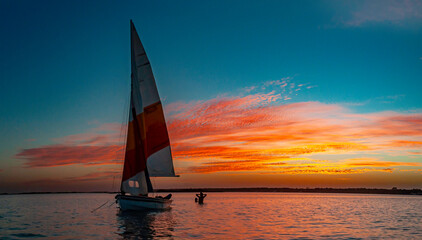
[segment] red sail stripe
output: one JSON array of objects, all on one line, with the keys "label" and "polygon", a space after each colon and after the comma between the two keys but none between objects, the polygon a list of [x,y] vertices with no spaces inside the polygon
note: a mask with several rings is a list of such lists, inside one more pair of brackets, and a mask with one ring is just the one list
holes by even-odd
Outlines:
[{"label": "red sail stripe", "polygon": [[144,108],[144,113],[145,121],[146,139],[145,143],[146,149],[146,156],[147,158],[153,154],[166,147],[170,146],[169,138],[165,121],[161,102],[157,102],[148,106]]},{"label": "red sail stripe", "polygon": [[[167,129],[162,108],[161,102],[158,102],[144,108],[144,113],[138,114],[135,119],[129,123],[124,167],[122,180],[124,181],[134,176],[140,172],[146,170],[146,159],[153,154],[170,145]],[[141,136],[141,139],[138,140],[136,136]],[[140,129],[136,129],[138,125]],[[139,131],[139,134],[134,132]],[[137,124],[135,121],[136,118]]]},{"label": "red sail stripe", "polygon": [[[135,122],[135,118],[133,121],[129,122],[128,128],[126,148],[124,167],[123,171],[122,182],[134,176],[140,172],[146,170],[146,157],[145,157],[143,140],[138,136],[143,136],[143,128],[140,121]],[[141,113],[137,119],[142,119]]]}]

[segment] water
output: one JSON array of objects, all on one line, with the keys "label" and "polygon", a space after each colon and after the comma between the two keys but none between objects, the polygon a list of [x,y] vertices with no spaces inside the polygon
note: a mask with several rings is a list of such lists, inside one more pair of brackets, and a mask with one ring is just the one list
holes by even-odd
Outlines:
[{"label": "water", "polygon": [[[171,210],[158,212],[120,212],[114,203],[114,194],[61,194],[0,196],[0,239],[44,238],[67,239],[150,239],[157,238],[172,239],[362,239],[381,238],[422,239],[422,196],[343,194],[273,193],[209,193],[203,206],[194,203],[194,193],[177,193],[172,195],[174,200]],[[92,213],[91,211],[108,201],[106,205]]]}]

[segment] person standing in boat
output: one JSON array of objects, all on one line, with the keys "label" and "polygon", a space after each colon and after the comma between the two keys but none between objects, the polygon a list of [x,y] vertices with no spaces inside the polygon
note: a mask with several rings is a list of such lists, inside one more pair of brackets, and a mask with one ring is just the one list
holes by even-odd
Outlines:
[{"label": "person standing in boat", "polygon": [[202,190],[200,193],[201,194],[196,194],[196,195],[198,198],[198,202],[199,204],[203,204],[204,199],[207,195],[208,194],[203,194]]}]

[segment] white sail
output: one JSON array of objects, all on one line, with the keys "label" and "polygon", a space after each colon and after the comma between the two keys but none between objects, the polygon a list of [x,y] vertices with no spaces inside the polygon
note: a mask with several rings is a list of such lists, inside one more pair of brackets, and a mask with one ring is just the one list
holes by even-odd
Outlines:
[{"label": "white sail", "polygon": [[146,194],[152,191],[152,187],[150,182],[149,177],[173,177],[175,176],[168,134],[166,124],[162,107],[155,81],[150,64],[141,42],[134,26],[131,21],[131,63],[132,67],[131,84],[131,102],[127,142],[121,190],[132,195]]}]

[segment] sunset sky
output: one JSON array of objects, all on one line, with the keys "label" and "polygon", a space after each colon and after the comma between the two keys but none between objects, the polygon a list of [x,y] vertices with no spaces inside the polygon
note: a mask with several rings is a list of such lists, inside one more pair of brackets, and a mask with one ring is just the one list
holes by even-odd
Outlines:
[{"label": "sunset sky", "polygon": [[53,191],[117,191],[120,184],[130,88],[130,57],[129,20],[133,20],[150,60],[165,111],[177,178],[153,178],[155,188],[227,187],[315,187],[422,188],[422,1],[376,1],[153,1],[63,1],[0,1],[0,192]]}]

